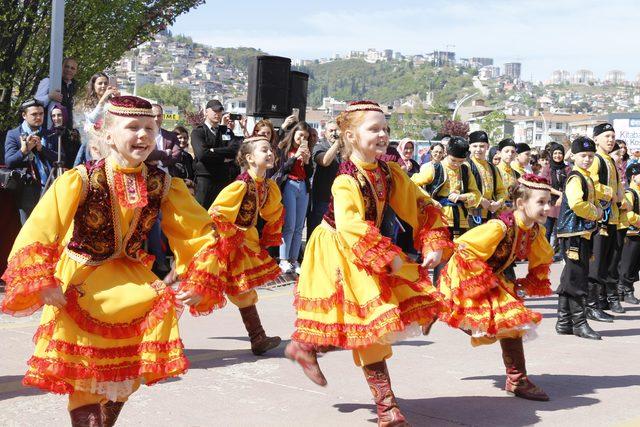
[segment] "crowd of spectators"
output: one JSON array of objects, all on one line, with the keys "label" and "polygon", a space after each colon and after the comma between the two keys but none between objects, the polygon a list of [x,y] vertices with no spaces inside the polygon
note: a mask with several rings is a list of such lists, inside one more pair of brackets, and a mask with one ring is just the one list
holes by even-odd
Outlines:
[{"label": "crowd of spectators", "polygon": [[[206,104],[203,123],[190,130],[183,126],[176,126],[172,131],[163,127],[164,110],[161,104],[153,104],[154,119],[159,130],[156,139],[156,148],[146,161],[184,180],[195,198],[207,210],[222,189],[234,180],[241,171],[234,160],[243,138],[258,135],[267,137],[277,155],[276,166],[267,174],[279,184],[286,213],[283,229],[283,241],[276,255],[285,274],[299,271],[305,225],[307,238],[320,223],[330,204],[332,185],[343,157],[343,145],[335,122],[326,123],[321,133],[294,115],[287,117],[278,128],[268,119],[258,120],[249,133],[246,117],[226,113],[221,101],[213,99]],[[3,203],[4,217],[8,209],[14,209],[23,224],[46,188],[47,179],[59,156],[64,169],[107,155],[100,135],[109,98],[121,94],[114,80],[102,72],[94,74],[89,80],[84,94],[78,97],[75,76],[80,64],[68,57],[63,63],[61,90],[52,90],[48,77],[41,81],[33,98],[21,106],[21,122],[8,132],[4,144],[4,167],[0,169],[3,201],[11,193],[12,203]],[[530,172],[546,177],[553,187],[552,208],[546,226],[548,239],[555,244],[554,229],[562,193],[573,160],[562,144],[550,143],[543,149],[531,149],[525,144],[517,144],[513,168],[522,172]],[[404,137],[397,144],[391,143],[382,160],[398,162],[409,176],[419,172],[422,164],[429,162],[437,164],[446,156],[445,145],[436,141],[418,156],[416,142]],[[383,232],[408,253],[412,254],[411,229],[391,212],[385,212]],[[156,257],[154,270],[159,276],[169,271],[166,242],[161,235],[158,221],[148,236],[148,248]],[[640,152],[629,158],[624,141],[618,141],[619,150],[614,154],[621,178],[628,163],[639,161]],[[486,159],[497,166],[505,153],[492,146]],[[6,258],[6,253],[0,253],[0,258]]]}]

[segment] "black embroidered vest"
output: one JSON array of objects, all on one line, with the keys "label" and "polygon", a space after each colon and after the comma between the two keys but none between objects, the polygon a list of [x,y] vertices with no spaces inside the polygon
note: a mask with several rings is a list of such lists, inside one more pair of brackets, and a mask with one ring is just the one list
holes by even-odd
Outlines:
[{"label": "black embroidered vest", "polygon": [[148,233],[158,217],[162,200],[168,192],[170,183],[170,176],[155,166],[147,166],[146,185],[148,204],[143,207],[136,207],[127,234],[123,237],[120,217],[119,206],[114,183],[114,170],[104,159],[96,162],[92,161],[76,167],[83,180],[83,194],[74,218],[73,235],[66,249],[70,258],[87,265],[99,265],[111,259],[124,256],[139,261],[139,252]]}]

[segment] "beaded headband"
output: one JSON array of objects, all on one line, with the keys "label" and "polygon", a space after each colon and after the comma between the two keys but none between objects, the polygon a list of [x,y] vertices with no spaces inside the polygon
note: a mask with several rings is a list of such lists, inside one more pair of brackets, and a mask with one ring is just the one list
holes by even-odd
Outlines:
[{"label": "beaded headband", "polygon": [[383,113],[383,111],[378,103],[372,101],[366,100],[361,101],[350,102],[345,111],[345,112],[349,113],[359,111],[373,111]]},{"label": "beaded headband", "polygon": [[148,117],[154,117],[151,104],[147,101],[141,98],[134,96],[120,96],[111,98],[108,108],[109,113],[117,116],[128,117],[139,117],[143,116]]},{"label": "beaded headband", "polygon": [[526,174],[518,178],[518,182],[522,185],[528,188],[533,189],[544,190],[551,191],[551,187],[548,182],[548,180],[542,177],[537,176],[533,174]]},{"label": "beaded headband", "polygon": [[253,137],[245,138],[243,141],[243,143],[249,143],[261,141],[266,141],[264,142],[270,143],[270,140],[263,136],[251,136]]}]

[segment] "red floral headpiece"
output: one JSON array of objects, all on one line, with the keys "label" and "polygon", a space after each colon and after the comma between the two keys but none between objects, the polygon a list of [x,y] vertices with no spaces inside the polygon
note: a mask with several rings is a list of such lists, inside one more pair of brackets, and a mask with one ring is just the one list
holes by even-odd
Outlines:
[{"label": "red floral headpiece", "polygon": [[363,100],[361,101],[356,101],[349,103],[345,111],[348,113],[358,111],[373,111],[383,113],[383,111],[378,103],[368,100]]},{"label": "red floral headpiece", "polygon": [[134,96],[118,96],[110,99],[110,103],[107,111],[111,114],[124,117],[141,117],[139,116],[153,117],[152,106],[147,100]]},{"label": "red floral headpiece", "polygon": [[550,191],[551,187],[549,182],[546,178],[530,173],[528,173],[521,176],[518,180],[519,183],[524,186],[533,189],[537,189]]}]

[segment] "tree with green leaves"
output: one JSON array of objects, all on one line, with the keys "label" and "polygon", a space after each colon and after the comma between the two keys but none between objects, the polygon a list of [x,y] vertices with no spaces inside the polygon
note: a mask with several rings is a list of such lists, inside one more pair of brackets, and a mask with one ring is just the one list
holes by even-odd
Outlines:
[{"label": "tree with green leaves", "polygon": [[[203,3],[205,0],[111,0],[107,1],[83,0],[67,0],[65,14],[64,56],[75,58],[79,64],[79,71],[76,78],[81,86],[91,75],[112,65],[127,51],[152,38],[155,34],[171,25],[176,17]],[[49,74],[50,29],[52,1],[5,0],[0,8],[0,93],[0,129],[7,129],[16,124],[18,106],[35,92],[38,82]]]},{"label": "tree with green leaves", "polygon": [[482,129],[487,133],[490,142],[494,145],[504,137],[504,125],[506,121],[506,114],[501,111],[495,110],[483,117],[480,123]]},{"label": "tree with green leaves", "polygon": [[159,104],[167,106],[170,105],[176,106],[183,112],[192,110],[191,95],[189,89],[175,86],[147,84],[141,87],[137,92],[139,96],[157,101]]}]

